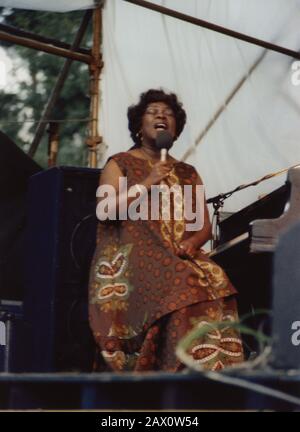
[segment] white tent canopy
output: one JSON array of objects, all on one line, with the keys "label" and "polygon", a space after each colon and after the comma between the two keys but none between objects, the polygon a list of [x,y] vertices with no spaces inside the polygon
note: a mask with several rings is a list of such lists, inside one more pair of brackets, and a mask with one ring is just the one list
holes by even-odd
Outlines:
[{"label": "white tent canopy", "polygon": [[[255,69],[228,104],[200,142],[195,146],[197,139],[245,75],[265,50],[258,47],[118,0],[108,0],[104,12],[104,70],[102,84],[101,122],[103,135],[108,148],[107,155],[126,149],[131,145],[125,116],[128,105],[136,101],[140,92],[152,87],[162,87],[176,92],[184,104],[189,120],[182,135],[174,146],[173,155],[180,159],[191,146],[195,150],[186,161],[196,166],[206,185],[206,195],[211,196],[231,190],[240,184],[250,182],[266,174],[300,162],[300,87],[293,86],[291,65],[294,60],[284,55],[268,51]],[[168,0],[153,2],[244,33],[296,50],[300,49],[300,2],[295,0],[251,0],[225,0],[221,2],[216,0]],[[236,194],[225,202],[225,211],[236,211],[282,184],[287,176],[283,175]]]},{"label": "white tent canopy", "polygon": [[0,6],[4,7],[25,9],[36,10],[40,10],[58,12],[66,12],[74,10],[85,9],[94,7],[97,2],[96,0],[52,0],[48,1],[42,0],[0,0]]},{"label": "white tent canopy", "polygon": [[[122,0],[106,0],[103,16],[104,35],[103,39],[104,67],[101,85],[100,127],[107,149],[104,159],[111,154],[128,149],[132,145],[127,128],[126,110],[129,105],[136,102],[140,93],[148,89],[161,87],[175,92],[183,102],[188,116],[188,122],[183,133],[172,149],[172,154],[180,159],[189,149],[193,150],[186,161],[197,168],[204,181],[208,197],[233,189],[238,185],[252,181],[270,172],[300,163],[300,87],[292,84],[292,58],[171,18],[128,3]],[[152,0],[152,2],[297,51],[300,47],[300,0],[230,0]],[[235,211],[256,200],[259,195],[267,193],[284,183],[287,176],[283,175],[238,193],[226,201],[224,210]],[[0,5],[37,8],[60,11],[94,6],[94,1],[53,1],[44,6],[42,1],[0,1]]]}]

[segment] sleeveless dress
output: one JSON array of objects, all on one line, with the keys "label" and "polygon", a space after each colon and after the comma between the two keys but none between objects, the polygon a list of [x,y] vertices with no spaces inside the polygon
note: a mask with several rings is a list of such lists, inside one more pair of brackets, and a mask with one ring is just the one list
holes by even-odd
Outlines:
[{"label": "sleeveless dress", "polygon": [[[94,371],[143,371],[156,370],[173,372],[181,370],[184,366],[177,357],[175,351],[178,342],[191,330],[204,324],[226,321],[236,322],[238,318],[235,296],[236,291],[223,270],[199,250],[192,261],[176,256],[175,244],[191,236],[195,232],[185,230],[185,220],[123,220],[98,222],[96,248],[91,266],[89,286],[89,314],[90,324],[97,346],[97,351],[94,364]],[[186,352],[190,359],[210,370],[222,369],[226,366],[243,361],[243,352],[241,339],[236,329],[229,326],[219,330],[215,329],[192,341]],[[122,172],[123,176],[127,177],[128,187],[139,183],[151,172],[151,166],[148,161],[124,152],[111,156]],[[196,170],[190,165],[182,162],[176,162],[165,181],[169,185],[195,185],[198,177]]]}]

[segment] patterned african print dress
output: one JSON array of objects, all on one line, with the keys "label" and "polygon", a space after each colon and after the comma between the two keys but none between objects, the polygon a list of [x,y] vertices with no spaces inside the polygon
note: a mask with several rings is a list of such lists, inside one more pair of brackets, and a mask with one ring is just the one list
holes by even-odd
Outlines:
[{"label": "patterned african print dress", "polygon": [[[209,323],[227,321],[238,321],[237,310],[234,296],[236,292],[223,270],[205,255],[199,251],[193,261],[183,259],[176,255],[174,244],[191,236],[195,232],[185,231],[185,220],[129,220],[99,222],[97,232],[97,244],[91,267],[89,289],[89,314],[90,324],[97,346],[97,352],[94,367],[94,371],[140,371],[157,370],[174,372],[185,368],[174,352],[178,343],[193,327]],[[193,341],[187,351],[189,358],[207,369],[216,370],[243,361],[242,343],[236,329],[228,327],[218,330],[213,330]],[[128,181],[128,187],[139,183],[151,172],[151,166],[148,161],[136,157],[129,153],[119,153],[112,157]],[[197,173],[191,165],[181,162],[176,162],[166,180],[169,185],[178,184],[182,186],[196,184]]]}]

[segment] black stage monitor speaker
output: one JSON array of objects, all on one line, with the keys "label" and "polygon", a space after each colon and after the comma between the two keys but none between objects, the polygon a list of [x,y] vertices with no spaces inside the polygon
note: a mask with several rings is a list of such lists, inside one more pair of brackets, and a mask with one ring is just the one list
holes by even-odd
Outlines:
[{"label": "black stage monitor speaker", "polygon": [[274,367],[285,369],[300,369],[300,221],[281,237],[275,252],[274,263],[273,294],[273,315],[272,334],[273,338],[272,353],[272,363]]},{"label": "black stage monitor speaker", "polygon": [[96,214],[96,191],[98,184],[100,171],[96,169],[64,167],[55,167],[31,177],[29,186],[28,205],[27,254],[26,273],[27,277],[24,304],[24,319],[29,324],[27,370],[44,372],[61,371],[90,370],[94,352],[94,342],[89,328],[87,303],[89,270],[95,247],[97,219]]},{"label": "black stage monitor speaker", "polygon": [[24,282],[24,267],[23,265],[25,252],[24,245],[24,234],[26,223],[25,206],[26,208],[26,196],[29,178],[43,169],[28,156],[6,135],[0,131],[0,300],[22,300],[23,296]]}]

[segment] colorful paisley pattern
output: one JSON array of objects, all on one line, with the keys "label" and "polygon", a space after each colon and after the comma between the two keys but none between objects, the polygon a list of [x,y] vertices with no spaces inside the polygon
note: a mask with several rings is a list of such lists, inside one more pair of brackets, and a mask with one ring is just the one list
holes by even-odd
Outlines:
[{"label": "colorful paisley pattern", "polygon": [[[225,320],[228,315],[233,322],[238,319],[234,296],[236,292],[223,270],[215,263],[199,251],[193,262],[181,259],[174,252],[174,243],[194,233],[185,231],[185,220],[169,220],[171,221],[151,220],[99,222],[97,233],[97,245],[90,272],[89,295],[90,306],[89,311],[90,323],[97,346],[94,369],[98,371],[113,370],[119,371],[132,370],[139,371],[154,370],[179,371],[183,366],[175,355],[176,346],[189,330],[204,323]],[[212,370],[220,369],[243,360],[242,344],[238,333],[232,327],[221,331],[210,331],[204,338],[194,341],[188,351],[190,358],[197,363]],[[128,187],[140,182],[151,170],[149,163],[128,153],[120,153],[112,157],[118,164],[123,174],[127,177]],[[169,186],[176,185],[196,184],[198,176],[193,167],[185,163],[180,162],[175,164],[166,182]]]}]

